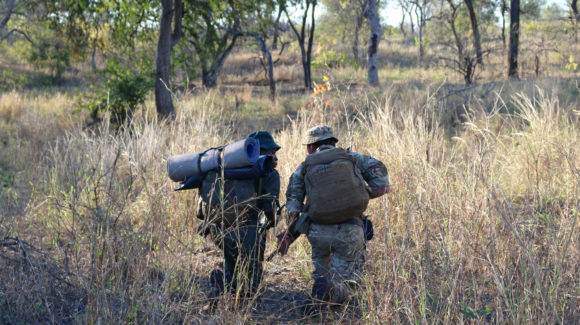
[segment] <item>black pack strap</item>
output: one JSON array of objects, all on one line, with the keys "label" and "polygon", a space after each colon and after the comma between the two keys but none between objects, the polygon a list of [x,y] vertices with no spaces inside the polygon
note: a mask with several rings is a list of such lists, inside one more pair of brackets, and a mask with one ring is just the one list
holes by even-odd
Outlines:
[{"label": "black pack strap", "polygon": [[[364,222],[359,218],[353,218],[346,220],[346,221],[334,224],[327,224],[330,225],[340,225],[347,224],[356,225],[364,228]],[[311,223],[315,224],[319,224],[317,223],[311,220]],[[326,223],[325,225],[327,225]]]},{"label": "black pack strap", "polygon": [[353,219],[349,219],[341,223],[344,224],[348,224],[357,225],[364,228],[364,224],[362,220],[358,218],[351,218]]},{"label": "black pack strap", "polygon": [[[221,155],[223,151],[224,146],[221,146],[217,147],[213,147],[206,150],[200,153],[197,163],[198,170],[200,174],[202,184],[204,180],[207,175],[207,173],[202,172],[201,167],[201,161],[203,156],[208,152],[212,150],[218,150],[218,166],[221,166]],[[198,195],[199,199],[202,199],[202,187],[201,185],[198,189]]]},{"label": "black pack strap", "polygon": [[257,195],[258,195],[258,197],[262,195],[263,185],[263,177],[260,177],[259,179]]},{"label": "black pack strap", "polygon": [[217,150],[218,152],[218,167],[221,168],[222,164],[222,157],[224,146],[221,146],[217,147],[213,147],[206,150],[200,153],[199,158],[197,162],[198,171],[200,172],[201,180],[203,181],[207,173],[203,173],[201,169],[201,161],[203,156],[208,152],[212,150]]}]

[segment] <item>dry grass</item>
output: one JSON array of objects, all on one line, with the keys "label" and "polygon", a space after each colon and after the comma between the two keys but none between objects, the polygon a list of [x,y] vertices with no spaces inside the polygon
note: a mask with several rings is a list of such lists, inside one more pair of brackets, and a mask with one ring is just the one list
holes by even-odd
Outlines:
[{"label": "dry grass", "polygon": [[[274,136],[281,145],[279,169],[284,193],[290,175],[307,154],[301,144],[308,127],[325,122],[335,127],[342,145],[383,160],[389,169],[394,192],[371,203],[368,211],[375,225],[375,237],[370,243],[366,287],[361,293],[364,317],[354,320],[348,311],[336,309],[325,318],[304,319],[295,309],[295,299],[305,296],[311,284],[308,242],[303,237],[296,242],[288,256],[266,263],[261,305],[235,296],[224,297],[214,314],[207,310],[208,273],[220,260],[214,245],[196,235],[196,191],[174,192],[164,169],[167,158],[178,153],[193,152],[234,141],[253,131],[254,126],[233,119],[241,115],[219,91],[179,97],[177,122],[167,124],[151,119],[153,104],[149,101],[144,112],[135,116],[133,125],[114,131],[105,123],[91,130],[68,118],[72,101],[61,95],[3,94],[0,165],[2,176],[13,175],[1,188],[0,249],[0,323],[321,323],[550,323],[577,324],[580,320],[580,247],[578,221],[580,206],[580,134],[577,89],[547,79],[542,83],[525,82],[487,85],[461,91],[441,85],[394,84],[380,90],[346,90],[340,87],[317,96],[291,120],[278,113],[280,129]],[[239,96],[241,102],[252,103],[252,88],[246,88]],[[268,246],[272,251],[274,237],[270,235]]]}]

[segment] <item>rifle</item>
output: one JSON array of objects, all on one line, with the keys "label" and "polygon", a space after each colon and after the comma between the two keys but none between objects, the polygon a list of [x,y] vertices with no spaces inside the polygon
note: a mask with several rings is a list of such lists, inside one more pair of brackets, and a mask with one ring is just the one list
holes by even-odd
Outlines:
[{"label": "rifle", "polygon": [[270,262],[279,252],[280,251],[276,250],[272,252],[266,259],[266,261]]},{"label": "rifle", "polygon": [[269,229],[273,227],[274,225],[282,215],[283,210],[286,205],[286,203],[284,203],[278,207],[276,211],[276,213],[275,220],[268,220],[267,222],[260,224],[260,227],[259,234],[262,235]]},{"label": "rifle", "polygon": [[[277,235],[278,241],[279,242],[285,237],[289,235],[290,237],[291,235],[291,241],[289,245],[288,243],[289,247],[300,235],[300,233],[294,234],[296,233],[292,230],[295,228],[296,224],[299,220],[299,218],[295,218],[291,223],[285,231]],[[276,250],[271,253],[270,254],[267,258],[268,259],[265,260],[270,261],[280,252],[278,247]]]}]

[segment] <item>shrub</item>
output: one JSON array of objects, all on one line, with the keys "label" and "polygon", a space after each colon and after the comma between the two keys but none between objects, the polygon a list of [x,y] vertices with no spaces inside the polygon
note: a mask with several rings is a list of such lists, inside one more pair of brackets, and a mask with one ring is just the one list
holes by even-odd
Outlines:
[{"label": "shrub", "polygon": [[126,120],[131,118],[134,111],[138,106],[144,103],[147,93],[152,86],[150,78],[145,75],[139,73],[135,73],[127,69],[120,68],[116,62],[110,62],[108,67],[105,71],[105,76],[108,78],[102,90],[97,91],[94,95],[89,95],[88,104],[80,106],[89,109],[93,118],[97,119],[99,112],[111,112],[111,121],[117,124],[121,124]]},{"label": "shrub", "polygon": [[330,51],[325,51],[318,55],[316,57],[312,62],[312,67],[325,67],[332,68],[343,67],[347,65],[351,66],[355,66],[355,62],[344,53],[338,53],[332,50],[328,50]]}]

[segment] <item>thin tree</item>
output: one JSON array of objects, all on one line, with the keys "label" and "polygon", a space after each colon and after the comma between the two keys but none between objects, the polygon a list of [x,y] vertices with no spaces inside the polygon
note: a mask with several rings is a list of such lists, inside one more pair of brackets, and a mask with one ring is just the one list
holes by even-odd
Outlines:
[{"label": "thin tree", "polygon": [[259,44],[260,45],[260,49],[263,53],[266,58],[267,64],[266,71],[267,69],[267,75],[269,80],[270,98],[273,102],[276,98],[276,85],[274,77],[274,70],[272,56],[266,45],[264,38],[258,33],[249,31],[240,31],[228,29],[229,28],[219,27],[225,30],[229,33],[239,36],[249,36],[254,37]]},{"label": "thin tree", "polygon": [[401,7],[401,21],[399,25],[399,28],[404,38],[407,38],[407,33],[404,26],[405,24],[405,20],[406,14],[405,10]]},{"label": "thin tree", "polygon": [[570,5],[573,13],[574,18],[578,21],[580,21],[580,15],[577,4],[577,0],[572,0]]},{"label": "thin tree", "polygon": [[204,0],[202,1],[195,1],[195,8],[189,11],[184,23],[184,32],[187,38],[187,42],[192,45],[198,59],[201,72],[201,81],[204,88],[212,88],[217,86],[217,81],[222,67],[232,51],[240,35],[239,34],[227,32],[226,30],[233,30],[237,31],[242,30],[241,23],[244,19],[249,11],[252,11],[254,2],[242,3],[244,1],[236,1]]},{"label": "thin tree", "polygon": [[284,6],[282,1],[279,5],[278,13],[274,22],[273,31],[272,50],[277,50],[278,48],[278,42],[280,31],[280,19],[282,15]]},{"label": "thin tree", "polygon": [[508,10],[507,1],[508,0],[500,0],[500,10],[502,18],[502,24],[501,35],[503,47],[503,48],[505,52],[506,44],[506,38],[505,34],[506,24],[506,19],[505,17]]},{"label": "thin tree", "polygon": [[520,0],[510,0],[510,36],[509,40],[508,63],[508,78],[514,79],[518,79],[518,52],[519,42],[520,20]]},{"label": "thin tree", "polygon": [[368,19],[369,24],[371,28],[371,34],[369,39],[367,56],[368,58],[367,62],[368,82],[371,85],[375,86],[379,84],[378,73],[378,66],[377,62],[378,52],[379,45],[382,33],[382,29],[379,17],[377,13],[377,0],[367,0],[367,4],[366,8],[364,12],[364,16]]},{"label": "thin tree", "polygon": [[359,35],[364,26],[364,11],[367,5],[367,0],[351,0],[347,1],[341,0],[322,0],[328,14],[330,14],[335,17],[336,25],[341,27],[342,39],[344,43],[345,41],[347,33],[352,32],[352,41],[351,46],[352,52],[355,62],[360,63],[361,59],[359,53]]},{"label": "thin tree", "polygon": [[414,4],[406,0],[399,0],[399,4],[403,12],[403,17],[408,14],[409,20],[411,36],[411,40],[413,38],[415,33],[415,29],[413,17]]},{"label": "thin tree", "polygon": [[359,47],[359,35],[360,31],[363,26],[364,15],[365,11],[365,0],[360,0],[356,1],[352,1],[355,6],[355,10],[356,14],[355,22],[354,37],[352,47],[353,55],[356,62],[359,63],[359,55],[358,51]]},{"label": "thin tree", "polygon": [[477,19],[473,5],[472,0],[464,0],[468,13],[471,24],[472,31],[474,40],[474,45],[476,53],[477,63],[479,64],[483,64],[483,54],[481,44],[481,39],[479,31]]},{"label": "thin tree", "polygon": [[184,8],[181,0],[162,0],[162,8],[159,35],[157,50],[155,90],[155,100],[158,115],[164,119],[175,119],[175,109],[172,101],[171,92],[169,88],[169,80],[171,60],[171,53],[172,49],[181,37],[182,33],[181,26]]},{"label": "thin tree", "polygon": [[[312,89],[311,62],[315,25],[315,8],[317,4],[317,0],[306,0],[303,6],[302,24],[299,31],[292,21],[288,12],[287,7],[284,7],[284,11],[291,27],[297,38],[301,52],[302,63],[304,74],[304,83],[305,91]],[[311,23],[310,21],[309,31],[307,31],[307,22],[309,13],[310,13]],[[307,33],[308,37],[307,44],[306,44]]]},{"label": "thin tree", "polygon": [[20,14],[19,9],[24,5],[22,1],[9,0],[5,1],[0,1],[0,42],[8,38],[14,33],[19,33],[24,36],[27,40],[31,41],[27,34],[21,30],[17,28],[12,28],[8,31],[8,24],[14,14],[15,15]]},{"label": "thin tree", "polygon": [[460,35],[457,30],[455,23],[459,13],[460,3],[457,3],[453,0],[446,0],[450,8],[450,10],[446,20],[451,30],[456,47],[457,56],[457,60],[450,60],[454,62],[453,68],[463,75],[466,85],[471,85],[477,64],[476,59],[469,55],[469,50],[466,50]]},{"label": "thin tree", "polygon": [[418,33],[417,42],[419,46],[418,65],[422,65],[424,54],[423,34],[427,23],[432,17],[432,5],[431,0],[410,0],[411,4],[415,7],[415,13],[418,25]]}]

